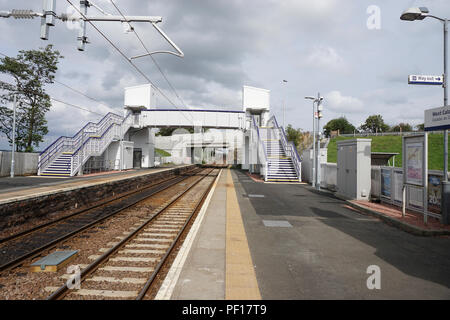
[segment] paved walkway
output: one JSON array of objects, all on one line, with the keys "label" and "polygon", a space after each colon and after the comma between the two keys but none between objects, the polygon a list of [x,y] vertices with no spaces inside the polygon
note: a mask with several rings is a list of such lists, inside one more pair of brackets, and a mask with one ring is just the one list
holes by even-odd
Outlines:
[{"label": "paved walkway", "polygon": [[[348,208],[347,203],[336,198],[313,192],[309,186],[297,184],[287,185],[270,184],[254,182],[244,172],[234,171],[233,176],[238,200],[241,210],[249,246],[255,267],[259,288],[263,299],[450,299],[450,239],[446,237],[422,237],[413,235],[388,225],[375,218]],[[367,272],[368,266],[379,266],[381,273],[381,289],[370,290],[367,286],[369,276]]]},{"label": "paved walkway", "polygon": [[183,247],[172,266],[156,299],[173,299],[177,300],[194,299],[219,300],[227,299],[248,300],[261,299],[257,281],[238,202],[230,169],[223,169],[204,216],[199,215],[197,221],[202,225],[192,227]]},{"label": "paved walkway", "polygon": [[375,203],[363,201],[351,201],[358,205],[369,209],[375,211],[379,213],[395,219],[399,221],[422,229],[431,230],[450,230],[450,225],[444,225],[437,219],[428,215],[427,219],[427,223],[425,225],[423,214],[414,211],[406,210],[405,217],[402,216],[402,211],[400,207],[383,203]]}]

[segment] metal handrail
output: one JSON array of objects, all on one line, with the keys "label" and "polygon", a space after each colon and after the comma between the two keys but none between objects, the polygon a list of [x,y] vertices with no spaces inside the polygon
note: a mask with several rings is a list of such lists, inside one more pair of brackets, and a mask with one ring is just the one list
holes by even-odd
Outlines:
[{"label": "metal handrail", "polygon": [[[127,122],[132,114],[133,113],[129,113],[120,123],[114,122],[109,125],[100,136],[96,137],[90,137],[73,153],[72,158],[76,160],[71,170],[72,177],[88,159],[92,156],[96,154],[100,155],[106,148],[114,138],[119,135],[121,139],[123,135],[128,130],[131,124]],[[120,132],[112,132],[112,129],[117,129],[120,128]]]},{"label": "metal handrail", "polygon": [[50,148],[54,145],[58,143],[59,143],[60,139],[77,139],[76,137],[82,133],[84,129],[86,129],[87,126],[92,125],[97,125],[97,126],[103,121],[110,115],[115,115],[119,117],[121,117],[121,116],[114,113],[109,112],[96,124],[92,122],[89,122],[74,135],[75,136],[70,137],[66,136],[62,136],[59,138],[40,153],[41,156]]},{"label": "metal handrail", "polygon": [[292,141],[288,142],[286,134],[284,128],[279,126],[275,116],[273,115],[269,120],[269,122],[272,121],[277,129],[281,131],[281,137],[282,145],[287,155],[291,157],[295,169],[299,178],[300,181],[301,179],[301,160],[296,147],[294,143]]},{"label": "metal handrail", "polygon": [[124,117],[110,112],[105,115],[98,123],[89,122],[72,137],[63,136],[59,138],[40,153],[38,164],[39,172],[46,168],[46,166],[62,152],[72,152],[73,149],[77,148],[78,145],[82,144],[86,134],[87,129],[93,130],[98,134],[102,133],[107,124],[114,119],[120,119]]}]

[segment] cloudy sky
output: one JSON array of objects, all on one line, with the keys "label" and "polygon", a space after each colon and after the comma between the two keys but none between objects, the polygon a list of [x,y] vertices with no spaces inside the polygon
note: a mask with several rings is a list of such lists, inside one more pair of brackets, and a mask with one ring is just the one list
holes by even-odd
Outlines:
[{"label": "cloudy sky", "polygon": [[[286,123],[309,131],[312,126],[312,103],[303,96],[320,94],[325,97],[323,123],[343,115],[358,127],[370,114],[381,114],[390,125],[402,122],[423,123],[423,110],[443,105],[443,88],[436,86],[414,86],[406,84],[408,74],[443,74],[443,35],[441,22],[428,18],[422,21],[406,22],[398,18],[404,9],[414,6],[427,6],[434,15],[450,18],[450,2],[445,0],[255,0],[114,0],[125,15],[146,15],[163,16],[163,22],[158,24],[186,54],[183,59],[170,55],[154,56],[182,100],[177,98],[150,58],[136,59],[138,67],[179,107],[185,105],[196,108],[241,109],[243,84],[271,90],[271,111],[283,122],[282,104],[286,104]],[[55,98],[84,107],[101,114],[111,111],[122,112],[124,87],[146,83],[145,79],[95,30],[88,25],[89,42],[84,53],[76,50],[77,30],[72,26],[58,20],[56,27],[51,28],[49,41],[39,40],[39,20],[17,20],[11,19],[0,19],[0,52],[14,57],[20,49],[36,49],[52,42],[64,57],[59,66],[57,80],[66,84],[101,102],[97,103],[56,83],[48,87],[48,92]],[[40,149],[46,146],[60,135],[72,135],[88,121],[98,121],[100,116],[55,102],[47,116],[49,133]],[[99,29],[128,56],[144,53],[144,49],[133,34],[125,34],[120,23],[96,23]],[[134,27],[150,50],[166,50],[171,49],[149,24],[135,23]],[[42,0],[0,0],[0,10],[21,9],[41,10]],[[377,6],[380,11],[380,29],[367,28],[369,6]],[[110,14],[118,14],[109,0],[92,1]],[[57,13],[72,12],[67,1],[57,0]],[[159,96],[156,107],[172,107],[168,101]],[[8,148],[2,138],[0,148]],[[89,14],[102,14],[91,8]]]}]

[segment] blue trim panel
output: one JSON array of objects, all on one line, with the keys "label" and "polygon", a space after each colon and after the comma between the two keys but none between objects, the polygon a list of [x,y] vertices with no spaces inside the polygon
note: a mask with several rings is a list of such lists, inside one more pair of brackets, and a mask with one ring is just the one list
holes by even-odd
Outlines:
[{"label": "blue trim panel", "polygon": [[178,111],[197,112],[218,112],[237,113],[245,113],[244,111],[240,111],[224,110],[207,110],[189,109],[146,109],[142,111]]},{"label": "blue trim panel", "polygon": [[408,82],[408,84],[416,84],[431,85],[443,85],[443,82],[439,83],[435,83],[425,82],[418,81],[416,82]]},{"label": "blue trim panel", "polygon": [[450,129],[450,125],[442,125],[440,126],[428,127],[423,130],[427,131],[439,131],[447,129]]}]

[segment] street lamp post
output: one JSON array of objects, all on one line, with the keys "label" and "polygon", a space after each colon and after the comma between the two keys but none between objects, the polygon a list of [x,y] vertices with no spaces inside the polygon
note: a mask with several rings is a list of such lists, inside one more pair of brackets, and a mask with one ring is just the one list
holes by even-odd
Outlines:
[{"label": "street lamp post", "polygon": [[[284,98],[282,102],[283,106],[283,128],[285,128],[285,109],[286,99]],[[281,84],[286,83],[288,82],[287,80],[283,80],[282,82],[283,83]],[[283,95],[285,95],[285,92],[283,92]]]},{"label": "street lamp post", "polygon": [[321,104],[323,99],[320,95],[320,93],[318,93],[317,102],[317,136],[318,134],[317,143],[317,164],[316,169],[317,167],[316,174],[317,175],[316,182],[316,187],[319,191],[320,190],[321,178],[320,176],[321,172],[321,167],[320,158],[321,154],[320,141],[320,119],[322,116],[322,104]]},{"label": "street lamp post", "polygon": [[305,99],[308,99],[313,100],[313,131],[313,152],[312,171],[312,186],[315,187],[315,177],[316,179],[315,170],[316,156],[316,152],[315,147],[316,149],[315,136],[315,104],[316,100],[315,97],[309,96],[305,97]]},{"label": "street lamp post", "polygon": [[[408,21],[422,20],[428,17],[436,19],[443,23],[444,39],[443,47],[444,63],[443,85],[444,93],[444,107],[448,105],[447,84],[448,67],[447,60],[447,49],[448,27],[448,18],[442,18],[429,14],[429,10],[425,7],[420,7],[418,8],[411,8],[407,10],[401,15],[400,19]],[[444,162],[443,179],[441,187],[441,208],[443,220],[443,223],[450,224],[450,184],[448,180],[448,129],[444,129]]]},{"label": "street lamp post", "polygon": [[15,170],[15,141],[16,121],[16,109],[17,99],[16,95],[14,95],[13,114],[13,119],[12,138],[12,145],[11,164],[10,177],[13,178],[15,173],[14,168]]},{"label": "street lamp post", "polygon": [[[319,92],[317,98],[310,96],[304,98],[307,99],[313,100],[313,165],[312,176],[313,174],[312,182],[312,186],[319,190],[320,190],[320,119],[322,116],[322,105],[323,97],[320,96]],[[317,117],[317,147],[316,146],[316,137],[315,120]],[[314,107],[317,102],[317,112]]]}]

